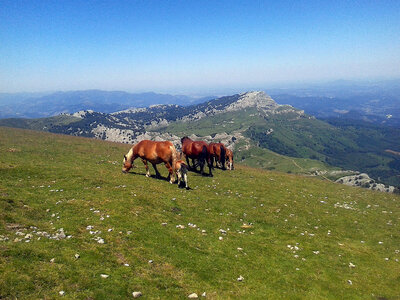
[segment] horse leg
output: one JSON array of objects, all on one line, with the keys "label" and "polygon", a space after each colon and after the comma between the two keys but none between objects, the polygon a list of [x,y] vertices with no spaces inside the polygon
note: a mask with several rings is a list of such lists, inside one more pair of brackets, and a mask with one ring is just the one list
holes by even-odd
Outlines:
[{"label": "horse leg", "polygon": [[190,169],[192,169],[191,165],[190,167],[189,159],[187,155],[185,155],[186,161],[189,168]]},{"label": "horse leg", "polygon": [[143,159],[142,160],[143,164],[144,163],[146,171],[146,177],[150,177],[150,174],[147,160]]},{"label": "horse leg", "polygon": [[156,173],[156,177],[158,178],[162,177],[161,176],[158,170],[157,169],[156,164],[154,163],[152,163],[152,165]]},{"label": "horse leg", "polygon": [[205,159],[203,158],[199,158],[200,171],[201,175],[204,175],[204,171]]},{"label": "horse leg", "polygon": [[207,162],[209,170],[209,176],[212,177],[213,177],[212,170],[212,164],[210,159],[207,159]]},{"label": "horse leg", "polygon": [[173,173],[173,170],[170,164],[168,163],[169,162],[165,163],[165,165],[169,172],[169,181],[171,184],[174,183],[175,179],[175,177]]}]

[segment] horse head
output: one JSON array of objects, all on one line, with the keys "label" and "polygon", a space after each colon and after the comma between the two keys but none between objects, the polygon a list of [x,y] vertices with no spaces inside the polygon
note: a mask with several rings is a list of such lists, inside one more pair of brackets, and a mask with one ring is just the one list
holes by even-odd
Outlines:
[{"label": "horse head", "polygon": [[185,136],[181,138],[181,143],[183,144],[185,140],[187,140],[191,141],[191,139],[187,136]]},{"label": "horse head", "polygon": [[127,173],[133,166],[133,162],[129,160],[128,159],[126,155],[124,155],[123,164],[122,171],[123,173]]}]

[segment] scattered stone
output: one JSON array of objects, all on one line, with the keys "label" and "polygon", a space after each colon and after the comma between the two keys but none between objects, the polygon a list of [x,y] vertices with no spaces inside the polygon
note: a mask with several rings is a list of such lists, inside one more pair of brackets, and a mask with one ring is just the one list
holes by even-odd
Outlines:
[{"label": "scattered stone", "polygon": [[189,295],[188,298],[193,299],[197,299],[198,297],[199,296],[195,293],[193,293]]},{"label": "scattered stone", "polygon": [[104,242],[105,244],[104,239],[101,238],[96,241],[100,244],[104,244]]},{"label": "scattered stone", "polygon": [[79,259],[80,257],[80,255],[76,253],[75,256],[74,254],[75,259]]},{"label": "scattered stone", "polygon": [[244,278],[241,274],[237,279],[237,281],[241,282],[242,280],[243,282]]},{"label": "scattered stone", "polygon": [[111,228],[109,228],[108,231],[109,232],[113,231],[113,229]]},{"label": "scattered stone", "polygon": [[132,293],[133,298],[138,298],[142,296],[142,292],[138,291]]},{"label": "scattered stone", "polygon": [[351,261],[349,264],[350,269],[351,268],[355,268],[356,267]]},{"label": "scattered stone", "polygon": [[100,274],[101,278],[107,278],[110,276],[106,274],[101,274],[101,276]]},{"label": "scattered stone", "polygon": [[253,228],[252,227],[252,225],[243,223],[244,224],[240,227],[243,229]]},{"label": "scattered stone", "polygon": [[62,296],[66,295],[65,294],[65,292],[63,291],[59,291],[59,295]]},{"label": "scattered stone", "polygon": [[148,263],[152,264],[153,262],[153,260],[149,260]]},{"label": "scattered stone", "polygon": [[206,297],[206,292],[203,292],[201,296],[204,297]]},{"label": "scattered stone", "polygon": [[222,241],[223,239],[222,235],[221,237],[220,235],[219,240]]},{"label": "scattered stone", "polygon": [[125,263],[124,266],[128,267],[131,266],[127,263]]},{"label": "scattered stone", "polygon": [[160,225],[165,226],[168,224],[165,222]]},{"label": "scattered stone", "polygon": [[347,280],[348,284],[352,285],[352,281],[351,280]]}]

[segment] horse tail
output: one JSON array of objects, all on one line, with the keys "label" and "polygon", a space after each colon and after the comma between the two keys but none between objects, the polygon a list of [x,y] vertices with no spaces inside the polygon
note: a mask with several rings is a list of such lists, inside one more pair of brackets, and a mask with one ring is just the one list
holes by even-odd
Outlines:
[{"label": "horse tail", "polygon": [[176,162],[178,159],[178,155],[176,149],[174,145],[170,145],[171,155],[171,160],[173,171],[175,171],[175,168]]},{"label": "horse tail", "polygon": [[175,180],[175,173],[177,158],[177,152],[175,147],[171,142],[171,145],[169,147],[171,152],[170,163],[172,171],[170,174],[170,183],[173,183]]},{"label": "horse tail", "polygon": [[220,148],[220,160],[222,168],[223,169],[225,169],[226,153],[226,151],[225,146],[221,145]]}]

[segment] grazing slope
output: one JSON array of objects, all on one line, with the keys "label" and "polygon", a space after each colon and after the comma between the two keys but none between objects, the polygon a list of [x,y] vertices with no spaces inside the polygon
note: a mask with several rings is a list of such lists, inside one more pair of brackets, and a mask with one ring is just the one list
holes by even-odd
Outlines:
[{"label": "grazing slope", "polygon": [[[146,177],[140,161],[131,174],[121,174],[122,155],[129,149],[126,145],[88,139],[0,127],[0,298],[17,299],[57,298],[62,290],[66,297],[80,299],[116,299],[132,297],[132,291],[141,291],[147,298],[186,298],[189,294],[206,292],[210,299],[245,298],[275,298],[338,299],[395,298],[400,295],[399,260],[400,236],[399,232],[400,199],[397,195],[373,192],[332,183],[316,179],[249,168],[238,165],[235,171],[216,171],[214,179],[191,173],[189,179],[192,190],[182,190],[166,181]],[[162,175],[166,176],[166,170],[161,166]],[[245,279],[240,282],[236,280],[241,276]]]},{"label": "grazing slope", "polygon": [[65,116],[33,120],[22,120],[20,125],[16,119],[0,119],[0,126],[9,126],[40,130],[128,143],[135,143],[144,139],[170,140],[176,144],[180,144],[180,137],[195,134],[208,141],[215,140],[230,144],[242,162],[248,165],[283,171],[287,171],[287,167],[280,168],[287,160],[283,156],[279,156],[281,162],[272,166],[269,162],[271,157],[277,158],[272,152],[298,159],[313,167],[304,170],[293,164],[290,171],[310,174],[318,170],[325,172],[337,168],[365,172],[379,182],[400,187],[400,157],[385,150],[400,151],[400,129],[358,121],[355,125],[353,121],[335,119],[328,122],[318,120],[300,110],[287,105],[278,105],[273,99],[263,92],[249,92],[241,94],[223,97],[200,104],[183,107],[178,105],[157,105],[146,108],[130,109],[109,114],[90,111],[84,111]]}]

